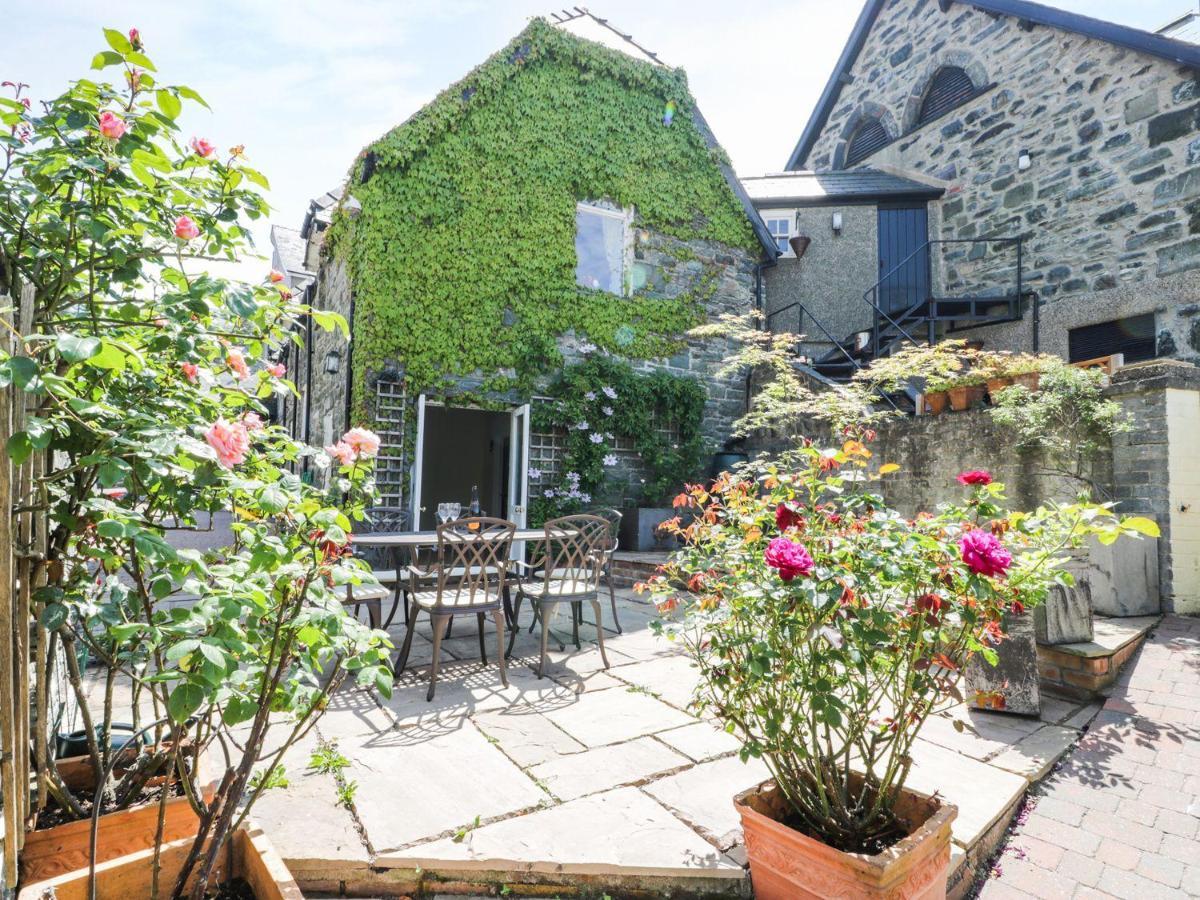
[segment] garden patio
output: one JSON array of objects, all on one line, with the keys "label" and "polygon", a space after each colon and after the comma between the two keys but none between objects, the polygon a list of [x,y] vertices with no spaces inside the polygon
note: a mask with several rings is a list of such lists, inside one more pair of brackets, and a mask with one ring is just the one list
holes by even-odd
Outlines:
[{"label": "garden patio", "polygon": [[[605,636],[611,668],[603,672],[595,644],[552,654],[553,667],[543,681],[536,678],[537,640],[523,629],[509,667],[510,688],[502,689],[494,662],[481,666],[473,623],[465,619],[442,646],[447,656],[433,702],[424,700],[431,641],[427,623],[412,650],[416,666],[403,675],[389,701],[349,687],[336,694],[316,729],[285,756],[287,786],[264,792],[253,813],[306,892],[371,896],[462,890],[476,884],[482,895],[518,885],[558,885],[564,893],[589,887],[606,890],[687,890],[733,896],[749,895],[749,883],[732,796],[768,777],[761,762],[740,762],[735,739],[686,712],[696,675],[681,651],[648,628],[656,609],[630,590],[618,591],[618,605],[624,633]],[[1028,787],[1046,774],[1100,710],[1100,704],[1045,698],[1040,720],[957,708],[952,716],[970,727],[958,732],[951,719],[935,718],[922,730],[910,783],[919,790],[939,791],[957,806],[950,882],[960,896],[996,850]],[[323,742],[333,742],[350,765],[336,774],[309,769],[312,752]],[[356,784],[350,808],[339,802],[339,788]],[[392,625],[393,640],[403,638],[402,624]]]}]

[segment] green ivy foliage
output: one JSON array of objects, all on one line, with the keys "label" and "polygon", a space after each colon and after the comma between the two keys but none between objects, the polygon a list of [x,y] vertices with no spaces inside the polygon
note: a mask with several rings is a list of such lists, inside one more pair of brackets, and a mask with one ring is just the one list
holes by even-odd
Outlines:
[{"label": "green ivy foliage", "polygon": [[[564,430],[568,437],[561,471],[579,476],[554,485],[531,477],[530,511],[532,523],[598,505],[631,500],[652,506],[663,505],[686,481],[694,480],[701,471],[706,447],[699,429],[707,393],[698,380],[660,370],[639,374],[626,362],[606,356],[593,356],[581,363],[565,367],[547,391],[551,400],[534,405],[532,424],[537,431]],[[629,496],[609,479],[610,466],[604,460],[612,453],[616,437],[629,439],[647,467],[647,477],[638,494]]]},{"label": "green ivy foliage", "polygon": [[[351,172],[348,190],[362,206],[353,218],[341,207],[335,214],[325,251],[348,265],[355,297],[354,383],[358,414],[363,415],[368,374],[398,363],[412,393],[445,387],[458,376],[481,376],[486,390],[516,389],[527,396],[538,377],[554,372],[562,363],[556,339],[569,331],[602,349],[630,359],[659,358],[677,350],[684,332],[703,318],[704,300],[717,288],[717,271],[707,271],[691,289],[669,298],[641,290],[624,299],[575,285],[575,202],[593,198],[636,209],[635,229],[645,227],[686,240],[703,239],[759,253],[746,215],[720,172],[721,151],[709,147],[691,118],[695,106],[682,71],[653,65],[575,37],[537,18],[505,48],[362,153]],[[663,119],[668,102],[675,109],[669,125]]]}]

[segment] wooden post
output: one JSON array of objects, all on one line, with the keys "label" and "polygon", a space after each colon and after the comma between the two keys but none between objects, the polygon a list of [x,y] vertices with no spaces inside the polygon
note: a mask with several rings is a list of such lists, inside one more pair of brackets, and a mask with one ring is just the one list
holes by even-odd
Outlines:
[{"label": "wooden post", "polygon": [[[3,885],[15,889],[18,877],[18,854],[22,824],[17,797],[27,788],[17,777],[16,756],[17,742],[15,676],[15,663],[0,665],[0,794],[2,798],[4,831],[3,850]],[[13,468],[6,453],[0,453],[0,644],[9,660],[15,660],[14,585],[12,512],[13,508],[12,485]],[[17,389],[11,387],[0,391],[0,437],[6,442],[12,431],[12,408]],[[6,313],[0,312],[4,319],[0,324],[0,347],[10,351],[13,346],[11,327],[12,318]],[[0,305],[6,305],[12,301],[0,297]]]}]

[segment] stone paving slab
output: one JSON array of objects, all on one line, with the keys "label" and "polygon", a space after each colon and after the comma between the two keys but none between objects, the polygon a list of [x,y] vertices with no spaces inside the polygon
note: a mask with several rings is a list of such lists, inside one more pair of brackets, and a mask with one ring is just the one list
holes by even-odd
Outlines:
[{"label": "stone paving slab", "polygon": [[760,760],[752,759],[745,763],[736,757],[728,757],[697,765],[675,775],[660,779],[645,787],[646,792],[658,800],[722,849],[727,850],[740,840],[740,819],[733,802],[733,797],[769,778],[771,774]]},{"label": "stone paving slab", "polygon": [[741,743],[733,736],[706,720],[655,734],[656,738],[676,750],[684,754],[697,763],[716,757],[736,753],[741,749]]},{"label": "stone paving slab", "polygon": [[632,740],[559,757],[531,767],[528,771],[532,777],[555,797],[564,801],[613,788],[645,781],[651,777],[690,765],[690,760],[651,737],[640,737]]},{"label": "stone paving slab", "polygon": [[414,866],[442,871],[479,869],[587,874],[714,876],[739,881],[744,878],[743,868],[711,846],[659,804],[636,788],[622,788],[473,830],[463,841],[445,839],[416,846],[403,852],[379,856],[377,866]]},{"label": "stone paving slab", "polygon": [[546,713],[548,718],[573,737],[588,746],[593,747],[619,742],[692,723],[696,719],[647,694],[630,689],[612,688],[587,695],[588,702],[561,706]]}]

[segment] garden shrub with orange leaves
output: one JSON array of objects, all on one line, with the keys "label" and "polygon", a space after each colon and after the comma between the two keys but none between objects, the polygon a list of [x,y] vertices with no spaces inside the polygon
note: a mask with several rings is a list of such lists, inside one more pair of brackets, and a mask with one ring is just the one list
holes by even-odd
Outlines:
[{"label": "garden shrub with orange leaves", "polygon": [[894,809],[910,769],[912,745],[924,721],[962,699],[956,686],[966,660],[977,652],[995,664],[1004,613],[1029,609],[1044,601],[1053,583],[1070,583],[1064,552],[1091,534],[1108,543],[1123,535],[1157,534],[1149,519],[1119,518],[1106,505],[1049,505],[1032,512],[1008,512],[1002,487],[985,472],[962,472],[964,501],[910,519],[887,507],[877,488],[898,466],[876,466],[865,442],[849,439],[839,450],[807,445],[775,461],[759,460],[706,486],[692,486],[675,501],[683,515],[673,525],[685,544],[648,584],[663,616],[654,626],[685,645],[701,672],[696,698],[698,709],[717,716],[743,743],[742,757],[762,757],[792,809],[788,824],[844,852],[877,852],[908,832]]}]

